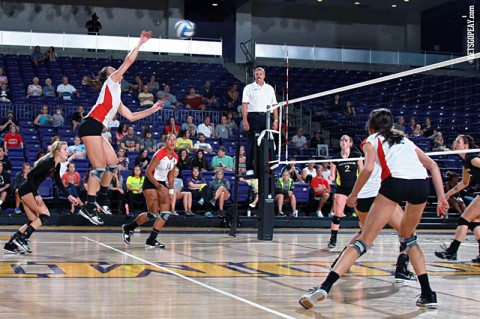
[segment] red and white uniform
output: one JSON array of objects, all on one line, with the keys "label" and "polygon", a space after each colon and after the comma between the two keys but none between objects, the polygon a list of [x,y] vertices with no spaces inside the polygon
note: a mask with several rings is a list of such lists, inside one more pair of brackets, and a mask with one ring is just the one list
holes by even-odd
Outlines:
[{"label": "red and white uniform", "polygon": [[112,120],[114,115],[116,114],[121,104],[121,87],[120,83],[116,83],[109,77],[103,85],[95,105],[93,107],[86,117],[90,117],[94,118],[100,122],[105,126],[103,127],[108,127],[108,122]]},{"label": "red and white uniform", "polygon": [[428,176],[427,171],[420,161],[415,151],[416,147],[415,144],[405,137],[401,142],[390,146],[388,142],[382,143],[385,139],[384,137],[376,133],[371,135],[367,138],[367,142],[372,143],[376,152],[376,163],[380,165],[381,169],[381,180],[384,180],[390,176],[401,179],[426,179]]},{"label": "red and white uniform", "polygon": [[178,162],[178,157],[176,153],[174,151],[172,157],[169,157],[167,153],[166,148],[161,148],[161,149],[157,151],[153,156],[159,159],[159,163],[155,169],[154,176],[155,180],[160,181],[166,182],[167,180],[167,176],[169,171],[173,169],[174,167]]},{"label": "red and white uniform", "polygon": [[[357,198],[362,199],[376,197],[380,188],[381,184],[381,168],[377,161],[376,161],[371,175],[370,177],[365,184],[358,194]],[[368,141],[368,138],[365,138],[363,142],[361,143],[360,147],[363,151],[363,146],[367,143],[372,143]]]}]

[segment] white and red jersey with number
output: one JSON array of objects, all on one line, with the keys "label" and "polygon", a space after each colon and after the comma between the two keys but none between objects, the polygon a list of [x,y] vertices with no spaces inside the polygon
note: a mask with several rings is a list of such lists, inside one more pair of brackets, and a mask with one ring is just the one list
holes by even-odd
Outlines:
[{"label": "white and red jersey with number", "polygon": [[407,138],[404,137],[400,143],[396,143],[391,146],[386,142],[384,137],[376,133],[371,135],[367,138],[367,142],[372,143],[376,152],[376,160],[381,168],[381,180],[384,180],[390,176],[401,179],[426,179],[428,176],[427,171],[418,158],[416,151],[416,145]]},{"label": "white and red jersey with number", "polygon": [[160,181],[166,182],[169,171],[173,169],[178,162],[178,156],[174,151],[171,157],[168,156],[167,151],[165,147],[163,147],[154,154],[154,158],[155,156],[159,161],[159,163],[155,169],[154,176],[155,180]]},{"label": "white and red jersey with number", "polygon": [[[362,199],[376,197],[380,188],[381,184],[381,168],[377,161],[375,161],[373,170],[370,177],[358,194],[357,198]],[[370,143],[366,137],[361,144],[360,148],[363,152],[363,147],[366,143]]]},{"label": "white and red jersey with number", "polygon": [[103,85],[95,105],[93,107],[86,117],[94,118],[100,122],[105,126],[103,127],[108,127],[108,122],[112,120],[114,115],[116,114],[121,104],[121,87],[120,83],[116,83],[109,77]]}]

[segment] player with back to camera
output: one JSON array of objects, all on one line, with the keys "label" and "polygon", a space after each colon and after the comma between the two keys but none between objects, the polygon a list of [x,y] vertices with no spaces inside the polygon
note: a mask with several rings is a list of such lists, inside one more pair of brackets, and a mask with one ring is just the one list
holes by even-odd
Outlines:
[{"label": "player with back to camera", "polygon": [[[331,224],[331,235],[328,246],[330,248],[336,247],[338,231],[340,227],[340,223],[344,212],[347,197],[351,192],[357,178],[358,173],[363,167],[363,161],[359,160],[353,160],[349,161],[330,162],[330,180],[335,182],[336,185],[334,199],[334,206],[333,210],[334,214]],[[341,151],[338,153],[332,156],[332,159],[345,159],[362,157],[359,153],[351,150],[353,143],[353,139],[347,135],[343,135],[340,140]]]},{"label": "player with back to camera", "polygon": [[166,136],[165,146],[156,152],[153,157],[146,170],[146,178],[143,185],[144,194],[146,199],[148,212],[141,213],[132,223],[122,225],[123,239],[126,244],[130,244],[133,233],[136,227],[150,221],[155,221],[150,236],[146,239],[145,247],[150,248],[165,248],[165,245],[156,240],[158,234],[164,226],[171,213],[171,203],[174,193],[174,173],[176,165],[178,162],[178,157],[174,150],[176,142],[176,136],[170,133]]},{"label": "player with back to camera", "polygon": [[60,174],[61,164],[66,162],[68,156],[67,143],[63,141],[58,141],[52,144],[51,151],[36,161],[34,166],[27,176],[27,179],[22,182],[18,189],[18,195],[22,202],[29,221],[18,230],[4,246],[4,251],[8,253],[22,253],[25,251],[31,253],[32,251],[28,244],[28,240],[32,233],[47,223],[50,217],[50,212],[38,192],[39,185],[53,174],[55,182],[60,191],[65,195],[72,204],[78,205],[78,200],[68,193],[61,179]]},{"label": "player with back to camera", "polygon": [[[450,260],[457,260],[457,252],[461,243],[465,238],[469,229],[473,232],[479,245],[479,254],[476,258],[472,259],[473,262],[480,263],[480,197],[476,196],[459,218],[454,238],[448,248],[444,244],[441,251],[435,251],[435,254],[438,258]],[[480,153],[460,153],[459,155],[462,159],[462,180],[454,187],[447,192],[445,196],[448,200],[453,195],[459,192],[468,186],[472,175],[476,181],[480,181]],[[454,142],[454,150],[465,150],[478,148],[475,144],[474,139],[469,135],[459,135]]]},{"label": "player with back to camera", "polygon": [[132,122],[146,117],[154,113],[162,108],[163,102],[156,102],[151,108],[133,113],[121,102],[121,83],[124,74],[134,62],[137,56],[141,46],[151,38],[151,31],[142,31],[138,44],[134,48],[127,56],[118,70],[110,66],[104,67],[99,73],[97,80],[90,80],[94,86],[102,88],[96,103],[91,110],[83,119],[79,126],[78,133],[86,149],[87,155],[93,168],[88,179],[88,184],[87,203],[81,208],[79,213],[95,225],[100,225],[104,223],[97,213],[97,208],[108,214],[109,210],[107,203],[107,195],[108,187],[118,165],[118,160],[115,152],[109,141],[102,136],[102,129],[108,127],[108,123],[118,111],[123,117]]},{"label": "player with back to camera", "polygon": [[[400,228],[399,240],[402,248],[409,256],[421,287],[421,293],[416,302],[417,306],[429,308],[437,308],[436,294],[430,286],[423,253],[419,246],[414,232],[422,216],[429,194],[429,183],[426,168],[430,171],[438,199],[437,208],[437,215],[442,217],[447,213],[449,205],[444,193],[441,173],[437,164],[413,143],[402,135],[392,131],[393,121],[393,116],[389,109],[382,108],[371,111],[367,126],[373,133],[366,140],[374,147],[365,148],[366,158],[374,159],[382,168],[380,188],[367,216],[362,233],[357,240],[345,250],[331,272],[320,286],[315,287],[301,297],[299,303],[304,307],[308,309],[312,308],[316,302],[324,300],[327,296],[335,282],[349,269],[358,258],[367,252],[368,248],[391,218],[398,204],[406,200],[405,213]],[[357,204],[357,196],[372,174],[375,165],[370,160],[360,174],[348,201],[354,206]]]}]

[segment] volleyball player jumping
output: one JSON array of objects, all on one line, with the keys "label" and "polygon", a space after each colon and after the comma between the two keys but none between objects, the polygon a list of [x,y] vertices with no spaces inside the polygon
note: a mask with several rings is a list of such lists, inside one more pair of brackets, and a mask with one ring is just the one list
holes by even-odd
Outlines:
[{"label": "volleyball player jumping", "polygon": [[81,208],[79,213],[95,225],[100,225],[104,223],[97,213],[97,208],[105,213],[109,213],[109,209],[107,203],[107,191],[113,175],[118,167],[118,160],[115,151],[107,139],[102,136],[102,129],[108,126],[108,122],[116,115],[117,111],[128,120],[132,122],[146,117],[161,109],[164,104],[160,101],[154,104],[151,108],[133,113],[121,102],[121,89],[120,84],[124,74],[136,59],[141,46],[151,38],[151,31],[142,31],[138,44],[135,47],[127,56],[121,66],[117,70],[110,66],[105,67],[100,71],[97,79],[91,81],[94,86],[102,88],[96,103],[88,114],[83,119],[79,127],[78,133],[86,149],[87,155],[93,168],[88,179],[88,185],[87,202],[85,206]]}]

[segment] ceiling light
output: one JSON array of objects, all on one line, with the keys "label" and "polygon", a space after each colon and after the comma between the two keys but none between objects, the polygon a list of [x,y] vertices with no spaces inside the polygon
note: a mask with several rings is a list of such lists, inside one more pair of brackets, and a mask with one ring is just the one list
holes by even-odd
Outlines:
[{"label": "ceiling light", "polygon": [[392,4],[391,6],[392,8],[396,8],[398,6],[396,4]]},{"label": "ceiling light", "polygon": [[409,0],[404,0],[404,2],[409,2]]},{"label": "ceiling light", "polygon": [[216,2],[212,3],[213,8],[214,7],[218,6],[218,3],[214,3]]},{"label": "ceiling light", "polygon": [[467,15],[462,15],[462,18],[466,19],[467,17]]},{"label": "ceiling light", "polygon": [[354,4],[356,5],[360,5],[360,2],[359,1],[355,1]]}]

